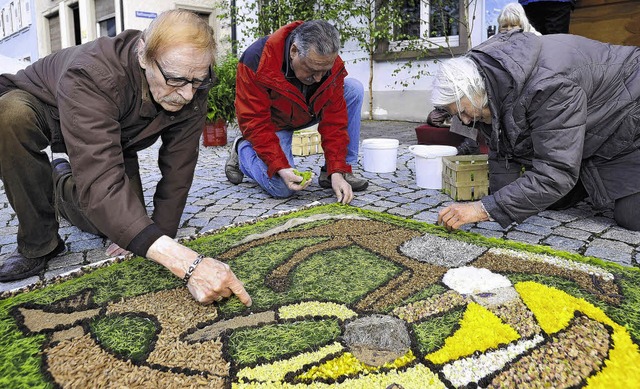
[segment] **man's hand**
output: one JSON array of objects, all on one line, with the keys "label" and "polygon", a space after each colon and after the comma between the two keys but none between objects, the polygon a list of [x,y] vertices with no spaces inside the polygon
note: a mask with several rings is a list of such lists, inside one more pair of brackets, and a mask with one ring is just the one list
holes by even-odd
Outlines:
[{"label": "man's hand", "polygon": [[334,173],[330,175],[332,186],[338,202],[340,202],[343,204],[349,204],[353,199],[353,191],[351,185],[346,181],[341,173]]},{"label": "man's hand", "polygon": [[484,211],[480,201],[468,203],[455,203],[442,209],[439,213],[437,223],[444,226],[449,231],[457,229],[466,224],[481,221],[485,221],[489,220],[489,215]]},{"label": "man's hand", "polygon": [[206,304],[221,300],[235,294],[244,305],[249,306],[252,304],[251,298],[245,289],[242,282],[239,281],[228,265],[212,258],[205,258],[196,268],[189,280],[187,284],[188,289],[197,301]]},{"label": "man's hand", "polygon": [[115,243],[112,243],[107,249],[105,253],[106,253],[106,255],[111,257],[120,256],[125,256],[131,253],[127,250],[122,248]]},{"label": "man's hand", "polygon": [[[198,302],[206,304],[229,297],[233,294],[237,295],[241,302],[247,306],[252,305],[252,300],[242,284],[231,270],[228,265],[212,258],[204,258],[196,267],[188,281],[187,288]],[[180,278],[184,277],[188,269],[199,255],[191,249],[175,241],[167,236],[161,236],[152,244],[147,252],[146,257],[166,267],[175,275]]]},{"label": "man's hand", "polygon": [[281,178],[287,187],[291,190],[295,191],[299,191],[304,189],[308,187],[312,180],[308,180],[304,185],[300,185],[304,178],[295,173],[293,168],[287,168],[285,169],[280,169],[277,173]]}]

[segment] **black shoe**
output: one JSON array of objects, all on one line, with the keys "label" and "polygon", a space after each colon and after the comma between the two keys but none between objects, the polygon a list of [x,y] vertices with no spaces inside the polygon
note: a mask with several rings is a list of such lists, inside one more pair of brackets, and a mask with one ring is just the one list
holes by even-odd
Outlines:
[{"label": "black shoe", "polygon": [[0,282],[5,282],[23,279],[40,273],[44,268],[49,260],[53,258],[65,250],[65,244],[59,236],[58,238],[58,246],[50,253],[44,256],[33,258],[25,258],[17,249],[3,260],[2,264],[0,264]]},{"label": "black shoe", "polygon": [[57,158],[51,162],[52,170],[52,175],[54,186],[56,185],[59,179],[72,173],[70,163],[66,159],[62,158]]},{"label": "black shoe", "polygon": [[357,192],[365,190],[368,186],[368,181],[362,178],[357,178],[354,174],[350,173],[345,173],[344,176],[345,180],[351,185],[353,192]]},{"label": "black shoe", "polygon": [[318,183],[320,187],[327,189],[332,188],[332,186],[330,178],[328,175],[325,167],[322,167],[318,179]]},{"label": "black shoe", "polygon": [[[368,181],[364,179],[357,177],[351,173],[347,173],[343,175],[345,179],[351,186],[353,191],[356,192],[365,190],[368,186]],[[325,167],[321,168],[321,169],[318,181],[319,186],[326,189],[332,188],[331,180],[327,173]]]},{"label": "black shoe", "polygon": [[230,154],[225,164],[225,173],[227,178],[231,183],[236,184],[240,184],[243,180],[244,175],[240,169],[239,164],[238,149],[237,151],[238,144],[243,138],[238,136],[234,141],[232,145],[230,150]]}]

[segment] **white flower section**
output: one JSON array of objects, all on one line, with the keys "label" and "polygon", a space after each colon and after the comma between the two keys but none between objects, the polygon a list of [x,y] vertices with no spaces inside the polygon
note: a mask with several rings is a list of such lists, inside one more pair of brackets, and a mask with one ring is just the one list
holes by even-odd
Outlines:
[{"label": "white flower section", "polygon": [[510,345],[503,349],[488,352],[476,357],[471,357],[459,360],[446,365],[442,369],[443,374],[448,378],[455,387],[463,386],[473,382],[477,382],[481,379],[494,372],[503,368],[509,362],[526,351],[536,346],[543,341],[543,337],[537,334],[533,339],[523,340]]},{"label": "white flower section", "polygon": [[483,293],[499,288],[503,288],[512,286],[511,282],[504,276],[499,274],[494,273],[486,269],[467,266],[448,270],[442,280],[444,284],[453,290],[463,295]]},{"label": "white flower section", "polygon": [[256,366],[252,368],[248,367],[243,369],[238,372],[236,377],[265,382],[281,382],[289,372],[298,370],[307,364],[314,363],[329,355],[337,353],[343,350],[343,346],[340,343],[336,342],[329,345],[322,347],[319,351],[304,353],[289,359]]},{"label": "white flower section", "polygon": [[343,321],[350,318],[357,316],[355,312],[343,305],[329,302],[308,301],[296,304],[287,305],[282,307],[278,310],[278,314],[281,319],[294,319],[307,316],[322,316],[335,317]]},{"label": "white flower section", "polygon": [[560,268],[571,270],[580,271],[591,275],[595,275],[607,281],[614,281],[614,275],[598,267],[585,263],[567,260],[559,257],[542,254],[532,253],[501,248],[492,248],[488,252],[497,255],[508,255],[508,256],[520,259],[536,261],[550,264]]}]

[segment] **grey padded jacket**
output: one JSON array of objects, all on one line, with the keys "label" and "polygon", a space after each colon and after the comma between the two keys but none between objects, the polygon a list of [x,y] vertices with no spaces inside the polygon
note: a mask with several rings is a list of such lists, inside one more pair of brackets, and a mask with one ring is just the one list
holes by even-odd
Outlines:
[{"label": "grey padded jacket", "polygon": [[[517,161],[531,167],[520,178],[481,200],[491,216],[504,227],[513,222],[519,222],[545,209],[568,193],[580,178],[595,206],[602,206],[614,200],[601,181],[598,164],[640,147],[640,48],[607,44],[577,36],[565,34],[539,36],[518,31],[498,35],[470,51],[467,55],[478,64],[486,83],[493,124],[481,126],[491,150],[498,158]],[[630,182],[631,188],[640,193],[640,182]]]}]

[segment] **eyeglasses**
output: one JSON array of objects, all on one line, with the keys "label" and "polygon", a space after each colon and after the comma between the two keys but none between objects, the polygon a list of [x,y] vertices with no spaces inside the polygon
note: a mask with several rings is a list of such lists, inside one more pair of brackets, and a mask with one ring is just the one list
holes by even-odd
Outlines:
[{"label": "eyeglasses", "polygon": [[167,85],[173,87],[181,87],[191,83],[194,89],[206,89],[212,86],[214,82],[211,67],[209,67],[209,73],[207,79],[203,80],[195,79],[190,80],[182,77],[168,77],[163,70],[157,60],[154,60],[155,63],[163,77]]}]

